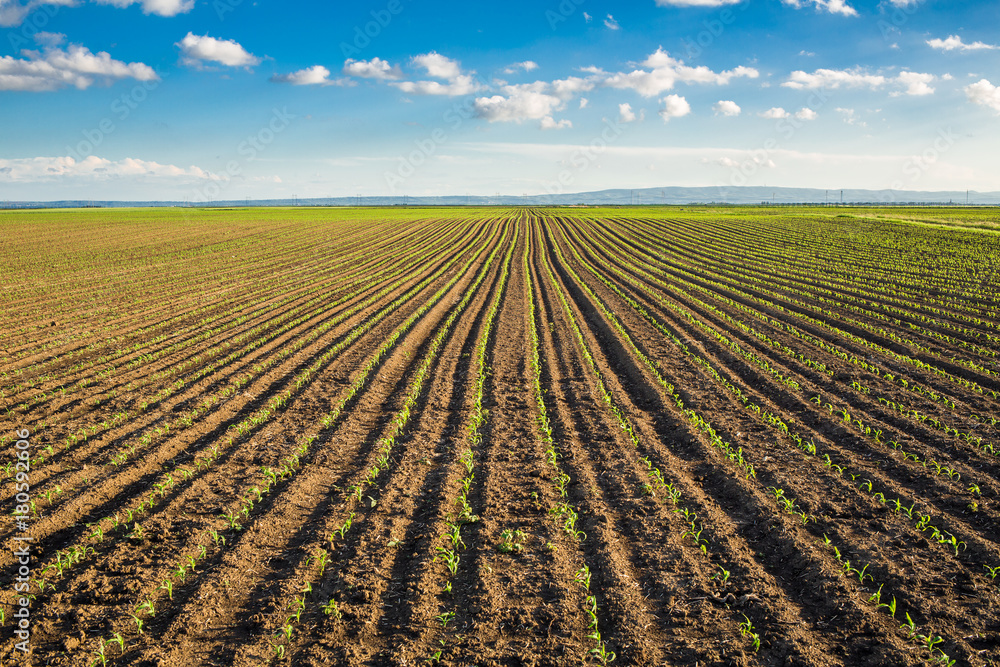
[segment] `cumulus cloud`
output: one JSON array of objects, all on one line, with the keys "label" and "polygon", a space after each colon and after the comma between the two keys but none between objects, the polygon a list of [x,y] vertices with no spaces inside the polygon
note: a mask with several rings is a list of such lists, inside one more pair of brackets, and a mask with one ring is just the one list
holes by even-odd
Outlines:
[{"label": "cumulus cloud", "polygon": [[621,123],[627,123],[634,122],[637,118],[629,103],[619,104],[619,114],[618,121]]},{"label": "cumulus cloud", "polygon": [[[539,120],[544,129],[559,129],[572,126],[568,121],[555,121],[552,117],[554,112],[563,110],[567,103],[582,93],[592,90],[600,79],[600,75],[592,75],[588,77],[570,77],[549,82],[543,81],[512,85],[504,85],[500,90],[501,94],[477,98],[474,102],[474,110],[477,116],[492,122],[523,122],[527,120]],[[581,109],[587,107],[587,99],[581,98],[579,105]]]},{"label": "cumulus cloud", "polygon": [[811,5],[815,7],[817,11],[826,11],[833,14],[839,14],[845,16],[857,16],[858,12],[853,8],[847,4],[846,0],[781,0],[785,4],[797,8],[801,8],[805,6]]},{"label": "cumulus cloud", "polygon": [[814,89],[819,88],[836,89],[842,87],[862,87],[867,86],[873,89],[883,86],[886,82],[886,77],[879,75],[871,75],[856,68],[851,70],[818,69],[811,74],[801,70],[793,71],[787,81],[781,84],[782,86],[797,89]]},{"label": "cumulus cloud", "polygon": [[665,97],[661,101],[664,105],[663,109],[659,110],[659,115],[667,122],[672,118],[679,118],[688,115],[691,111],[690,105],[684,97],[673,94]]},{"label": "cumulus cloud", "polygon": [[231,67],[250,67],[260,63],[260,59],[248,52],[239,44],[233,40],[221,40],[205,35],[199,36],[189,32],[182,41],[176,44],[181,50],[185,64],[196,66],[206,62],[212,62]]},{"label": "cumulus cloud", "polygon": [[964,89],[970,101],[978,105],[988,107],[1000,115],[1000,89],[985,78],[977,82],[968,86]]},{"label": "cumulus cloud", "polygon": [[503,69],[505,74],[513,74],[519,71],[529,72],[534,70],[539,67],[536,62],[528,60],[523,62],[515,63]]},{"label": "cumulus cloud", "polygon": [[609,13],[604,21],[604,25],[611,30],[620,30],[620,25],[614,17]]},{"label": "cumulus cloud", "polygon": [[960,51],[987,50],[992,50],[1000,48],[996,45],[992,45],[979,41],[974,42],[970,44],[965,44],[960,36],[952,35],[944,39],[937,38],[925,41],[929,46],[935,49],[947,51],[959,50]]},{"label": "cumulus cloud", "polygon": [[621,89],[632,89],[645,97],[653,97],[674,87],[677,82],[723,85],[728,84],[731,79],[738,77],[756,78],[760,75],[756,69],[742,66],[722,72],[715,72],[705,66],[692,67],[684,65],[682,61],[675,59],[661,48],[641,63],[642,69],[637,69],[629,73],[619,73],[607,76],[604,83],[608,86]]},{"label": "cumulus cloud", "polygon": [[551,89],[554,94],[562,99],[566,100],[570,99],[583,92],[588,92],[595,87],[595,79],[592,77],[587,78],[573,77],[569,77],[565,79],[556,80],[551,83]]},{"label": "cumulus cloud", "polygon": [[506,86],[502,91],[506,94],[477,98],[473,104],[475,115],[490,122],[512,122],[521,123],[527,120],[540,120],[543,125],[555,123],[551,114],[563,108],[565,101],[556,96],[544,91],[544,84],[540,86],[536,84]]},{"label": "cumulus cloud", "polygon": [[841,114],[844,122],[849,125],[856,125],[860,127],[867,127],[866,123],[858,118],[854,109],[850,108],[841,108],[839,107],[834,110]]},{"label": "cumulus cloud", "polygon": [[122,8],[130,6],[134,4],[140,4],[142,9],[143,13],[166,17],[170,17],[191,11],[195,4],[194,0],[96,0],[98,4],[107,4]]},{"label": "cumulus cloud", "polygon": [[464,73],[458,61],[434,52],[418,55],[411,58],[411,65],[424,70],[428,76],[434,79],[441,79],[445,82],[431,80],[413,81],[396,81],[391,84],[406,93],[422,95],[434,95],[455,96],[468,95],[482,90],[483,86],[474,80],[470,73]]},{"label": "cumulus cloud", "polygon": [[22,50],[20,59],[9,56],[0,57],[0,91],[14,91],[47,92],[70,86],[84,90],[96,82],[108,82],[130,78],[141,81],[154,81],[160,79],[149,65],[137,62],[127,63],[115,60],[106,52],[93,53],[82,45],[70,45],[66,50],[50,47],[42,51]]},{"label": "cumulus cloud", "polygon": [[726,100],[721,100],[712,107],[716,115],[731,116],[739,116],[741,112],[741,108],[734,101]]},{"label": "cumulus cloud", "polygon": [[461,68],[459,62],[442,55],[435,52],[414,56],[411,60],[412,64],[425,70],[428,76],[435,78],[451,80],[461,75]]},{"label": "cumulus cloud", "polygon": [[349,59],[345,62],[342,72],[345,74],[362,78],[370,78],[382,80],[396,80],[402,78],[403,75],[398,66],[391,66],[388,62],[377,57],[375,57],[368,61]]},{"label": "cumulus cloud", "polygon": [[272,76],[270,80],[275,83],[286,83],[294,85],[347,85],[350,80],[342,79],[330,80],[331,71],[322,65],[317,65],[312,67],[287,74],[276,74]]},{"label": "cumulus cloud", "polygon": [[[77,0],[0,0],[0,26],[16,26],[21,24],[27,16],[40,7],[46,6],[53,7],[69,7],[77,4]],[[194,6],[195,0],[94,0],[99,4],[104,4],[122,8],[138,3],[144,13],[167,17],[171,17],[183,13],[189,12]]]},{"label": "cumulus cloud", "polygon": [[483,88],[469,75],[460,75],[453,80],[443,83],[436,81],[408,81],[392,82],[394,86],[406,93],[422,95],[434,95],[455,96],[468,95],[479,91]]},{"label": "cumulus cloud", "polygon": [[904,71],[897,76],[896,81],[900,84],[906,86],[905,94],[915,96],[920,96],[933,94],[935,89],[929,85],[935,78],[933,74]]},{"label": "cumulus cloud", "polygon": [[557,121],[550,116],[546,116],[541,119],[540,126],[542,130],[563,129],[571,128],[572,125],[571,121],[564,119]]},{"label": "cumulus cloud", "polygon": [[774,119],[785,119],[793,117],[799,120],[807,121],[808,120],[813,120],[819,116],[813,109],[805,107],[793,114],[780,107],[774,107],[758,114],[761,118]]},{"label": "cumulus cloud", "polygon": [[786,110],[780,107],[774,107],[766,111],[758,113],[758,115],[763,118],[770,119],[784,119],[789,117],[791,115]]},{"label": "cumulus cloud", "polygon": [[139,178],[174,179],[192,181],[217,180],[218,176],[195,166],[185,168],[132,158],[115,161],[93,156],[80,160],[68,157],[43,157],[16,159],[0,159],[0,181],[29,182],[50,181],[70,179],[81,179],[95,181],[128,178]]},{"label": "cumulus cloud", "polygon": [[848,70],[818,69],[811,74],[800,70],[792,72],[788,80],[780,85],[795,89],[830,89],[867,87],[873,90],[890,85],[900,86],[905,89],[900,94],[920,96],[933,93],[934,89],[929,85],[936,77],[931,74],[905,71],[894,77],[888,77],[878,74],[871,74],[859,68]]},{"label": "cumulus cloud", "polygon": [[590,101],[586,98],[581,98],[579,102],[579,109],[583,109],[587,107]]},{"label": "cumulus cloud", "polygon": [[34,41],[41,46],[52,48],[60,46],[65,42],[66,35],[60,33],[40,32],[34,35]]}]

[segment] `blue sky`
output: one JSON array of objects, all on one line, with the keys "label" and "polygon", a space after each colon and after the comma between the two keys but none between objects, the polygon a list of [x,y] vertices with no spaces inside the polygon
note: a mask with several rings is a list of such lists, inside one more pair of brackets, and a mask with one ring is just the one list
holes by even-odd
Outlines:
[{"label": "blue sky", "polygon": [[509,1],[503,5],[397,0],[345,3],[255,0],[0,0],[0,198],[9,200],[102,199],[207,200],[290,197],[570,192],[623,187],[756,185],[913,190],[1000,190],[996,156],[1000,150],[1000,3],[924,0],[639,0],[623,4],[593,0]]}]

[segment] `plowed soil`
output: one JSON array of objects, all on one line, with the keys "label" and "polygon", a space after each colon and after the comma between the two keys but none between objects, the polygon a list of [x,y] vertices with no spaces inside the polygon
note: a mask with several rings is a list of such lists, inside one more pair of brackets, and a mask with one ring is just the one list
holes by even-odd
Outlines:
[{"label": "plowed soil", "polygon": [[[844,666],[1000,665],[1000,279],[1000,239],[992,232],[824,210],[678,209],[261,210],[3,212],[0,219],[4,328],[0,334],[0,497],[9,520],[0,527],[1,664],[66,665],[688,665]],[[27,578],[15,551],[30,543]],[[933,221],[946,213],[930,210],[906,215]]]}]

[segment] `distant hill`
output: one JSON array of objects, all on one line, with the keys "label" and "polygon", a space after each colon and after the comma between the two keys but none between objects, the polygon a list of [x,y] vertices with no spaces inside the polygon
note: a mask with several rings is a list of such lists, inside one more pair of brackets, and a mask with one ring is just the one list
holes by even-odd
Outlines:
[{"label": "distant hill", "polygon": [[[612,189],[568,194],[504,195],[493,196],[451,195],[422,197],[404,196],[378,196],[295,199],[247,200],[224,200],[193,205],[223,207],[272,206],[481,206],[609,205],[616,206],[641,205],[730,204],[751,205],[770,204],[783,205],[802,204],[951,205],[1000,205],[1000,192],[954,191],[897,191],[885,190],[742,187],[719,186],[715,187],[673,187],[630,189]],[[189,206],[188,202],[166,201],[95,201],[67,200],[46,202],[3,202],[0,206],[7,208],[153,207]]]}]

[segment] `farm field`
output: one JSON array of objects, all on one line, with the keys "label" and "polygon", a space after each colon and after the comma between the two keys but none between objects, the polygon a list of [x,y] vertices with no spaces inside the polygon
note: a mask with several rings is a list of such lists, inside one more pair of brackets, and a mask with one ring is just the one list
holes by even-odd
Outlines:
[{"label": "farm field", "polygon": [[[7,520],[0,524],[0,663],[41,665],[788,665],[833,666],[1000,665],[1000,237],[995,209],[683,208],[610,209],[187,209],[0,212],[0,441],[0,495]],[[30,595],[30,656],[23,655],[17,613]],[[19,581],[19,548],[31,537],[28,582]]]}]

